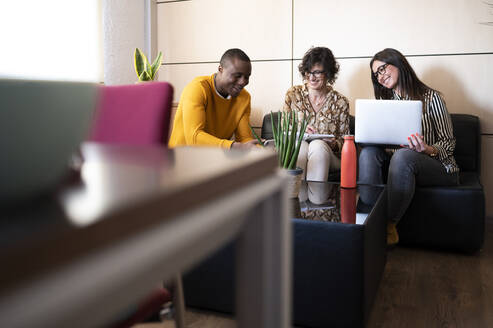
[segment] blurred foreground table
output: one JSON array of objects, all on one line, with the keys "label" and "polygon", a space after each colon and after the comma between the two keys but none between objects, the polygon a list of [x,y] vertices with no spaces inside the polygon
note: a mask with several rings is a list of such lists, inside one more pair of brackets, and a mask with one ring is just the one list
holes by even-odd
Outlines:
[{"label": "blurred foreground table", "polygon": [[213,148],[182,148],[171,150],[158,147],[143,147],[113,146],[88,143],[82,146],[83,163],[80,176],[74,176],[58,189],[38,198],[2,206],[0,225],[0,260],[2,264],[0,283],[0,316],[4,327],[89,327],[105,325],[126,310],[160,282],[187,270],[233,238],[238,238],[237,286],[237,316],[239,327],[288,327],[290,323],[291,228],[287,215],[287,201],[284,192],[284,179],[277,171],[276,154],[267,150],[236,152]]}]

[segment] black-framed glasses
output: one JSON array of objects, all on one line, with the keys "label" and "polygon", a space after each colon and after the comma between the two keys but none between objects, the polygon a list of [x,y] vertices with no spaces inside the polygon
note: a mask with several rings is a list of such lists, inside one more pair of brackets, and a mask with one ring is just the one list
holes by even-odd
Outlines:
[{"label": "black-framed glasses", "polygon": [[377,79],[378,79],[379,75],[383,75],[386,71],[386,67],[387,68],[389,64],[387,63],[386,63],[382,65],[377,68],[376,72],[373,72],[374,77]]},{"label": "black-framed glasses", "polygon": [[318,78],[322,76],[325,72],[325,71],[316,70],[314,71],[309,72],[311,71],[309,71],[305,72],[305,76],[308,78],[309,78],[311,74],[312,75],[316,78]]}]

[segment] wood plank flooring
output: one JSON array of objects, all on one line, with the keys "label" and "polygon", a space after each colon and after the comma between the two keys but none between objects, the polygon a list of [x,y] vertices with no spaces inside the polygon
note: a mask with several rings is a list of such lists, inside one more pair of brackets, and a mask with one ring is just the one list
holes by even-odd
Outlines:
[{"label": "wood plank flooring", "polygon": [[[399,247],[389,252],[384,275],[367,326],[369,328],[377,328],[455,327],[476,328],[493,327],[493,218],[487,219],[484,248],[475,255],[467,255],[410,248]],[[234,318],[214,313],[188,310],[186,314],[187,327],[196,328],[235,328]],[[174,327],[173,321],[163,323],[139,324],[138,328],[170,328]]]},{"label": "wood plank flooring", "polygon": [[485,241],[484,248],[478,253],[474,255],[465,255],[398,247],[389,253],[384,275],[367,327],[493,327],[493,221],[489,219],[486,225]]}]

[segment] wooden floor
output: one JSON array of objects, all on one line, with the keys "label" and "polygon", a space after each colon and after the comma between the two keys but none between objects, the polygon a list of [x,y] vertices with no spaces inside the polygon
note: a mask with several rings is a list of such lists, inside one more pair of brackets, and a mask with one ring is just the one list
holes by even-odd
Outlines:
[{"label": "wooden floor", "polygon": [[[476,328],[493,327],[493,219],[488,219],[486,226],[485,242],[483,250],[474,255],[465,255],[408,248],[398,247],[388,253],[388,258],[383,278],[367,326],[377,328],[390,327],[394,328],[405,327],[471,327]],[[209,313],[194,311],[187,311],[186,319],[187,327],[218,328],[231,328],[236,327],[234,320],[230,317]],[[166,323],[142,324],[138,328],[170,328],[175,326],[171,321]]]}]

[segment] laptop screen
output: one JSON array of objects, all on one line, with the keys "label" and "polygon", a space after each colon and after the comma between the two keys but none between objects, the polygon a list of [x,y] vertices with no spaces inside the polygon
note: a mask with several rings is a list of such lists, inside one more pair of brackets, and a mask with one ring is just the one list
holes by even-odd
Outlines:
[{"label": "laptop screen", "polygon": [[355,142],[368,144],[391,145],[396,145],[407,144],[407,138],[412,134],[421,132],[422,101],[391,100],[357,99],[355,103]]}]

